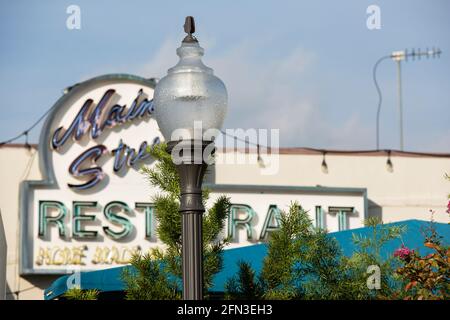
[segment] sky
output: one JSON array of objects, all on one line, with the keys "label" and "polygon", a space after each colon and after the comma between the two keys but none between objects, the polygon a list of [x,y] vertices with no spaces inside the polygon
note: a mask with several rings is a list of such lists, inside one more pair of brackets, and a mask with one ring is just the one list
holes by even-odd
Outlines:
[{"label": "sky", "polygon": [[[450,152],[450,1],[361,1],[271,1],[257,0],[235,1],[137,1],[76,1],[0,0],[0,94],[1,98],[0,141],[10,138],[25,130],[57,101],[65,87],[102,74],[125,73],[161,78],[177,61],[176,50],[184,36],[182,25],[186,15],[193,15],[196,20],[196,35],[205,51],[204,61],[227,86],[229,97],[229,106],[224,128],[256,128],[279,129],[281,147],[308,147],[351,150],[376,148],[376,113],[378,98],[372,78],[372,68],[377,59],[397,50],[438,46],[443,52],[439,59],[409,61],[402,64],[404,129],[405,151]],[[387,59],[378,67],[378,79],[383,95],[380,122],[380,149],[399,149],[399,114],[397,104],[396,63]],[[70,30],[66,27],[67,9],[72,4],[80,7],[81,29]],[[369,16],[366,11],[371,4],[380,7],[380,29],[368,30],[366,22]],[[30,142],[38,142],[41,125],[30,132]]]}]

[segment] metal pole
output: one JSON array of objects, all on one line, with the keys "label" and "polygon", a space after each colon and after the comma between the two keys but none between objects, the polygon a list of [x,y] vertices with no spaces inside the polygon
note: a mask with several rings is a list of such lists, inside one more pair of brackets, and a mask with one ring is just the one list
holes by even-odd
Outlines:
[{"label": "metal pole", "polygon": [[183,300],[203,300],[203,256],[202,221],[202,215],[205,210],[202,201],[202,184],[207,165],[203,160],[203,151],[212,142],[188,140],[179,142],[168,142],[168,151],[181,157],[181,163],[175,165],[180,179],[180,207],[179,211],[182,216],[182,261],[183,283]]},{"label": "metal pole", "polygon": [[384,56],[377,60],[377,61],[374,65],[372,73],[374,84],[376,88],[378,95],[379,99],[378,102],[376,118],[376,147],[378,151],[379,149],[379,129],[380,115],[382,100],[382,96],[380,88],[378,84],[377,77],[377,68],[378,66],[382,61],[391,57],[389,54],[388,56]]},{"label": "metal pole", "polygon": [[182,268],[183,274],[183,300],[203,300],[203,273],[202,262],[203,258],[202,251],[203,251],[202,244],[202,212],[196,212],[192,211],[182,213]]},{"label": "metal pole", "polygon": [[403,113],[402,90],[401,67],[401,61],[403,60],[407,61],[407,57],[412,57],[413,61],[417,56],[420,60],[420,56],[433,57],[441,55],[441,49],[434,49],[430,50],[427,49],[425,52],[420,51],[420,48],[417,52],[413,49],[411,53],[406,50],[402,51],[395,51],[390,55],[382,57],[376,62],[373,68],[373,78],[374,82],[379,98],[378,103],[376,125],[376,140],[377,150],[379,150],[379,122],[382,99],[381,91],[377,81],[376,75],[376,71],[378,66],[382,60],[389,58],[397,62],[397,84],[398,96],[399,118],[400,144],[400,150],[404,150],[403,120]]},{"label": "metal pole", "polygon": [[398,92],[398,98],[399,114],[400,144],[400,150],[403,151],[404,149],[403,127],[403,116],[402,95],[402,91],[401,70],[401,60],[397,60],[397,72]]}]

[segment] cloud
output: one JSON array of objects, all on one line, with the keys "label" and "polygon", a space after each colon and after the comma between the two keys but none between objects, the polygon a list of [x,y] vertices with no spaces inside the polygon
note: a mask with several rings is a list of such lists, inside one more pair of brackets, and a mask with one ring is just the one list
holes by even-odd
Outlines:
[{"label": "cloud", "polygon": [[168,69],[176,64],[178,60],[178,56],[176,54],[176,49],[180,41],[173,39],[166,39],[162,44],[158,51],[154,54],[150,61],[146,63],[143,67],[136,68],[140,74],[144,74],[150,77],[158,77],[160,78],[167,74]]}]

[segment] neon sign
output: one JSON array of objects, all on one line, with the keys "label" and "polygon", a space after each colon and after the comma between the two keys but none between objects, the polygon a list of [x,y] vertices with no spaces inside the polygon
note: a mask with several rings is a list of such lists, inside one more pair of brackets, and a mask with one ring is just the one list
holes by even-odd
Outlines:
[{"label": "neon sign", "polygon": [[[97,139],[107,130],[129,122],[151,116],[154,110],[153,105],[153,99],[147,100],[142,89],[139,90],[136,97],[128,109],[126,105],[114,104],[111,102],[116,94],[115,89],[108,89],[104,94],[96,106],[93,99],[87,99],[84,103],[76,116],[71,123],[67,130],[61,125],[53,134],[51,144],[53,149],[57,151],[61,149],[71,136],[75,142],[81,140],[85,135],[89,133],[91,139]],[[88,181],[80,184],[74,184],[68,183],[69,187],[75,190],[85,190],[93,187],[103,180],[105,174],[100,166],[83,168],[83,166],[89,159],[94,165],[103,156],[108,154],[108,149],[102,143],[86,150],[75,159],[69,166],[69,172],[73,177],[83,179],[89,179]],[[126,145],[120,140],[118,147],[110,152],[114,155],[114,173],[119,172],[125,165],[132,166],[140,161],[145,159],[149,156],[146,150],[148,146],[147,141],[143,141],[139,147],[138,151]],[[152,142],[152,146],[160,142],[159,137],[155,137]]]}]

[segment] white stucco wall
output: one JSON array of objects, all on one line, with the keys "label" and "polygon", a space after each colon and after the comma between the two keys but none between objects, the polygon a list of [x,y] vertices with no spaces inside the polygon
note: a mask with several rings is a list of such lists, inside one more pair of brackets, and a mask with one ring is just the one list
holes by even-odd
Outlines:
[{"label": "white stucco wall", "polygon": [[[316,186],[360,188],[367,188],[369,203],[369,215],[379,215],[386,222],[414,219],[430,220],[430,209],[435,211],[434,217],[435,221],[448,222],[449,220],[446,210],[447,196],[450,191],[450,182],[445,180],[444,173],[450,171],[450,158],[398,156],[392,155],[393,173],[386,170],[386,155],[327,155],[328,174],[321,171],[322,154],[281,154],[279,160],[279,171],[274,175],[261,175],[260,167],[256,164],[220,164],[223,153],[219,153],[218,162],[213,171],[212,179],[218,184],[237,184],[295,186]],[[21,181],[42,179],[38,164],[38,157],[35,149],[28,150],[22,146],[1,146],[0,151],[0,174],[2,182],[0,188],[0,206],[8,249],[6,261],[7,267],[7,299],[43,299],[42,291],[58,276],[47,276],[43,275],[23,277],[19,276],[19,186]],[[269,158],[264,159],[269,164]]]},{"label": "white stucco wall", "polygon": [[3,223],[1,212],[1,209],[0,211],[0,300],[4,300],[6,297],[6,265],[7,245],[6,240]]},{"label": "white stucco wall", "polygon": [[0,189],[0,205],[8,248],[7,257],[7,292],[6,299],[42,299],[42,292],[55,277],[53,276],[44,276],[32,278],[23,278],[19,276],[19,189],[20,182],[24,180],[38,180],[42,177],[39,170],[38,163],[38,156],[35,148],[29,150],[23,147],[2,147],[0,150],[0,174],[2,183]]},{"label": "white stucco wall", "polygon": [[[262,175],[259,167],[255,164],[218,164],[215,173],[216,184],[246,184],[296,186],[313,186],[367,188],[369,203],[369,215],[380,215],[385,223],[410,219],[430,220],[430,209],[435,211],[434,217],[436,221],[447,222],[449,218],[446,212],[446,200],[450,190],[450,182],[444,178],[444,173],[450,173],[450,158],[402,156],[392,155],[391,159],[393,166],[393,171],[389,172],[386,167],[387,156],[383,155],[326,155],[326,161],[328,168],[328,174],[321,171],[322,155],[318,154],[281,154],[279,160],[279,172],[275,175]],[[219,163],[223,159],[218,159]]]}]

